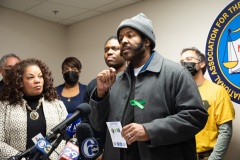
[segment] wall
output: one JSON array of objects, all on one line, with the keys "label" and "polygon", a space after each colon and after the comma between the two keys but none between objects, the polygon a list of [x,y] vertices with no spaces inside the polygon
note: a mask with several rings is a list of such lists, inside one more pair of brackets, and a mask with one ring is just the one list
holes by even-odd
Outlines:
[{"label": "wall", "polygon": [[[220,0],[222,1],[214,0],[210,1],[206,0],[167,0],[169,1],[161,0],[145,0],[145,1],[122,8],[109,13],[98,16],[88,20],[71,25],[67,29],[67,46],[68,54],[79,57],[83,63],[82,80],[85,84],[86,83],[96,76],[98,72],[106,67],[103,57],[103,46],[107,38],[111,35],[116,34],[116,30],[121,21],[127,18],[131,18],[142,11],[148,18],[152,20],[156,38],[156,50],[167,58],[172,60],[178,62],[180,57],[179,55],[182,48],[194,46],[204,52],[208,33],[213,22],[217,16],[232,0]],[[98,64],[98,67],[92,67],[94,64]]]},{"label": "wall", "polygon": [[[206,40],[211,27],[215,19],[222,10],[232,1],[230,0],[211,0],[213,1],[205,0],[147,0],[146,1],[116,10],[110,13],[101,15],[85,21],[72,25],[67,28],[67,47],[70,55],[74,56],[78,56],[83,63],[83,67],[81,81],[84,83],[88,83],[91,79],[96,77],[97,73],[106,67],[103,57],[103,46],[107,37],[115,33],[117,28],[121,21],[127,18],[130,18],[141,12],[145,14],[152,20],[156,38],[156,50],[165,57],[179,63],[181,49],[186,47],[190,47],[194,46],[198,48],[203,52],[205,52]],[[236,118],[233,122],[234,130],[232,140],[224,160],[240,160],[240,152],[238,152],[238,146],[240,146],[240,140],[238,137],[238,133],[240,133],[240,126],[239,128],[240,119],[238,116],[240,112],[240,105],[235,103],[234,104],[236,114]],[[206,73],[206,78],[210,79],[208,73]]]},{"label": "wall", "polygon": [[66,27],[56,23],[51,22],[20,13],[6,8],[0,7],[0,53],[0,57],[6,54],[10,53],[14,53],[22,59],[29,58],[31,57],[40,59],[44,61],[49,67],[53,74],[55,80],[55,84],[63,83],[63,79],[61,73],[61,63],[66,55]]},{"label": "wall", "polygon": [[[145,1],[104,14],[66,27],[50,22],[26,15],[0,7],[0,55],[13,52],[24,58],[31,57],[39,58],[45,61],[53,72],[55,79],[55,84],[63,83],[60,66],[64,58],[68,56],[75,56],[81,60],[83,67],[80,81],[85,84],[96,77],[97,73],[106,67],[103,57],[103,46],[106,40],[110,35],[114,35],[118,26],[123,19],[130,18],[141,12],[145,13],[148,18],[152,20],[156,37],[156,50],[165,57],[174,61],[178,62],[180,58],[180,52],[182,48],[196,46],[204,53],[207,37],[213,22],[217,16],[232,0],[172,0],[145,0]],[[238,138],[240,119],[238,116],[240,112],[240,105],[235,103],[236,118],[233,122],[234,131],[231,143],[224,160],[240,160],[240,153],[238,147],[240,144],[240,138]],[[208,72],[205,76],[209,79]]]}]

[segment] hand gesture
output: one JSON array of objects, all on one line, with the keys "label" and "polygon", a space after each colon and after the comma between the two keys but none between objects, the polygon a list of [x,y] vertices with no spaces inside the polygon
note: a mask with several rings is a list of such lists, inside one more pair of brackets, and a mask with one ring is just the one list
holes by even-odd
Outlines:
[{"label": "hand gesture", "polygon": [[111,68],[101,71],[97,76],[97,95],[99,98],[103,98],[109,90],[111,86],[112,86],[116,79],[116,70],[114,68],[110,67]]}]

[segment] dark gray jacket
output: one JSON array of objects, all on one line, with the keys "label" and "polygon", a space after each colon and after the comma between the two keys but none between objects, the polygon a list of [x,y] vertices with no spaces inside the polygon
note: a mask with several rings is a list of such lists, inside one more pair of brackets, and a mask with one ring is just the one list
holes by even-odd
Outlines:
[{"label": "dark gray jacket", "polygon": [[[141,160],[196,160],[195,134],[204,128],[208,116],[207,111],[203,108],[201,98],[197,87],[192,77],[186,69],[180,65],[163,58],[163,57],[156,52],[147,68],[137,76],[135,87],[135,100],[144,100],[146,103],[143,110],[139,109],[138,107],[134,107],[134,122],[141,124],[145,127],[150,137],[150,141],[146,142],[138,142],[138,146],[140,154]],[[99,102],[93,100],[93,93],[90,102],[92,109],[90,116],[91,125],[97,130],[102,131],[106,130],[106,122],[118,121],[122,121],[124,110],[128,103],[129,103],[128,98],[130,94],[131,84],[131,70],[129,65],[125,72],[117,75],[117,78],[108,95],[104,99]],[[113,147],[109,132],[107,131],[104,155],[104,160],[120,160],[119,151],[120,149]]]}]

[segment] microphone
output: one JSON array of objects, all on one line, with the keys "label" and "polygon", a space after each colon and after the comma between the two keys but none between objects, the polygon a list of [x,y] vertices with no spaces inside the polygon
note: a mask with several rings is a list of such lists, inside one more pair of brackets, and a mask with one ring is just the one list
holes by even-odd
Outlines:
[{"label": "microphone", "polygon": [[[87,103],[83,103],[78,106],[77,107],[75,112],[68,118],[63,121],[52,129],[46,136],[44,140],[46,143],[44,143],[42,139],[41,143],[42,141],[43,143],[40,144],[39,147],[43,147],[43,149],[42,151],[45,153],[48,153],[51,148],[50,147],[48,143],[50,142],[50,143],[56,139],[57,135],[57,134],[61,133],[62,135],[62,131],[68,126],[75,121],[81,117],[81,116],[84,117],[89,115],[91,111],[90,105]],[[17,159],[19,157],[23,157],[27,156],[31,153],[35,151],[37,147],[36,144],[25,151],[16,155]],[[43,146],[40,145],[44,145],[45,147],[45,144],[47,145],[47,149],[46,147],[44,151],[44,148]],[[40,150],[42,149],[42,148],[37,148]],[[48,151],[45,152],[45,150],[46,150]],[[15,157],[10,157],[13,158]]]},{"label": "microphone", "polygon": [[35,144],[35,149],[36,149],[42,153],[44,155],[45,155],[50,151],[52,147],[51,143],[50,143],[46,140],[44,139],[46,138],[40,138],[36,141],[38,142]]},{"label": "microphone", "polygon": [[40,155],[46,155],[50,151],[52,147],[51,143],[49,143],[49,142],[45,140],[45,138],[39,136],[39,138],[36,138],[35,142],[34,140],[35,145],[34,145],[23,152],[20,152],[14,156],[10,157],[12,158],[7,160],[15,160],[13,159],[19,160],[23,158],[29,159],[30,158],[31,158],[34,154],[35,156],[38,151],[42,154]]},{"label": "microphone", "polygon": [[[73,136],[76,132],[76,125],[79,123],[81,123],[81,118],[78,118],[77,120],[68,126],[67,125],[66,132],[68,135],[68,136],[72,138]],[[68,118],[72,116],[71,112],[70,114],[68,114],[66,118]]]},{"label": "microphone", "polygon": [[47,141],[51,142],[55,139],[57,134],[59,133],[63,133],[61,132],[68,126],[74,122],[80,117],[85,117],[89,115],[91,111],[90,105],[87,103],[83,103],[81,104],[77,107],[75,112],[68,118],[63,121],[51,130],[50,133],[47,134],[46,139]]},{"label": "microphone", "polygon": [[98,155],[99,150],[99,146],[97,140],[94,138],[93,137],[94,135],[91,126],[87,123],[81,123],[76,126],[76,134],[79,145],[80,148],[81,146],[80,152],[81,160],[86,160],[90,159],[97,158],[96,156]]},{"label": "microphone", "polygon": [[63,149],[62,153],[60,155],[58,160],[78,160],[79,154],[79,150],[78,143],[76,138],[73,138],[69,140]]}]

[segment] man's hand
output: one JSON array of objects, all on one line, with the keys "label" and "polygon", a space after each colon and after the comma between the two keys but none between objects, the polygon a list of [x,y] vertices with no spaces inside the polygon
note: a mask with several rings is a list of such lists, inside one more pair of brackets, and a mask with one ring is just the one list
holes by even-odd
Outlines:
[{"label": "man's hand", "polygon": [[123,127],[122,131],[122,135],[126,141],[128,145],[131,145],[133,142],[138,141],[145,141],[150,140],[150,138],[146,130],[143,126],[143,125],[135,123],[130,123],[132,124],[129,124]]},{"label": "man's hand", "polygon": [[112,86],[116,79],[116,70],[114,68],[110,67],[109,69],[101,71],[97,76],[97,95],[99,98],[103,98],[109,90],[111,86]]}]

